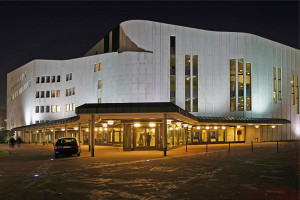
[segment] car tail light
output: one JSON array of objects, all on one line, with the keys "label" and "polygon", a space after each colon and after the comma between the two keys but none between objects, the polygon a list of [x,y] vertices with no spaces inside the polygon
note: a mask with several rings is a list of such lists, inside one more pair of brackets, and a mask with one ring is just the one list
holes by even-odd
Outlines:
[{"label": "car tail light", "polygon": [[78,143],[77,146],[78,149],[80,147]]},{"label": "car tail light", "polygon": [[54,149],[57,149],[57,146],[54,146]]}]

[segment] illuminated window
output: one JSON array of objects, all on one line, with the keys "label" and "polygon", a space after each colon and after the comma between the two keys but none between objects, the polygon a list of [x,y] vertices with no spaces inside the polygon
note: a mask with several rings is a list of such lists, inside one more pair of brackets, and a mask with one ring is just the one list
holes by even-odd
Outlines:
[{"label": "illuminated window", "polygon": [[69,96],[73,95],[72,94],[72,90],[73,89],[69,88]]},{"label": "illuminated window", "polygon": [[236,111],[236,60],[234,59],[230,59],[230,111]]},{"label": "illuminated window", "polygon": [[73,102],[72,106],[72,110],[75,111],[75,104]]},{"label": "illuminated window", "polygon": [[98,64],[95,64],[94,67],[94,72],[97,72],[98,70]]},{"label": "illuminated window", "polygon": [[56,97],[60,97],[60,90],[57,90],[56,93]]},{"label": "illuminated window", "polygon": [[41,83],[45,83],[45,76],[42,76],[41,79]]},{"label": "illuminated window", "polygon": [[60,75],[57,75],[57,82],[60,82]]},{"label": "illuminated window", "polygon": [[176,43],[175,36],[170,36],[170,102],[174,103],[175,105],[176,89],[176,66],[176,53],[175,55],[176,47],[175,49]]},{"label": "illuminated window", "polygon": [[46,98],[49,98],[50,96],[50,91],[46,91]]},{"label": "illuminated window", "polygon": [[296,76],[296,114],[299,114],[299,89],[298,82],[299,84],[298,80],[298,76]]},{"label": "illuminated window", "polygon": [[99,63],[99,67],[98,71],[101,71],[102,69],[102,62]]},{"label": "illuminated window", "polygon": [[36,83],[40,83],[40,77],[36,77]]},{"label": "illuminated window", "polygon": [[239,59],[238,60],[238,111],[244,111],[244,73],[243,64],[244,66],[243,58]]},{"label": "illuminated window", "polygon": [[46,107],[46,113],[49,113],[50,111],[50,106],[48,104]]},{"label": "illuminated window", "polygon": [[75,95],[75,87],[73,87],[72,91],[72,95]]},{"label": "illuminated window", "polygon": [[278,68],[278,78],[277,76],[278,82],[278,100],[282,100],[281,89],[282,91],[282,84],[281,79],[282,75],[281,68]]},{"label": "illuminated window", "polygon": [[44,106],[40,106],[40,112],[43,113],[44,113]]},{"label": "illuminated window", "polygon": [[98,98],[98,103],[101,104],[101,98]]},{"label": "illuminated window", "polygon": [[52,76],[51,78],[51,82],[54,83],[55,81],[55,76]]},{"label": "illuminated window", "polygon": [[246,109],[247,111],[251,111],[251,63],[246,63]]},{"label": "illuminated window", "polygon": [[190,59],[190,55],[185,55],[185,110],[189,112],[191,111],[190,101],[191,95],[190,96],[191,88],[190,86],[191,82],[190,68],[191,64],[190,66],[191,61]]},{"label": "illuminated window", "polygon": [[193,81],[192,79],[193,83],[193,112],[198,112],[198,57],[197,55],[193,55]]},{"label": "illuminated window", "polygon": [[55,112],[56,105],[55,107],[55,105],[51,105],[51,112]]},{"label": "illuminated window", "polygon": [[99,80],[98,83],[98,89],[101,89],[102,87],[102,80]]},{"label": "illuminated window", "polygon": [[66,89],[66,96],[69,96],[69,92],[68,94],[69,91],[70,90]]},{"label": "illuminated window", "polygon": [[58,104],[56,107],[56,112],[60,112],[60,106]]},{"label": "illuminated window", "polygon": [[39,91],[36,91],[36,98],[39,98]]},{"label": "illuminated window", "polygon": [[66,104],[66,112],[69,112],[69,104]]},{"label": "illuminated window", "polygon": [[36,106],[35,112],[38,113],[39,113],[39,106]]},{"label": "illuminated window", "polygon": [[41,91],[41,98],[44,98],[45,96],[45,92],[43,91]]},{"label": "illuminated window", "polygon": [[50,76],[46,76],[46,83],[50,83]]},{"label": "illuminated window", "polygon": [[55,97],[55,90],[52,90],[51,93],[51,97]]},{"label": "illuminated window", "polygon": [[294,81],[294,75],[292,75],[292,82],[291,80],[292,88],[292,105],[295,105],[295,94]]},{"label": "illuminated window", "polygon": [[276,87],[277,89],[276,84],[276,67],[273,67],[273,102],[276,103],[277,103],[277,90]]}]

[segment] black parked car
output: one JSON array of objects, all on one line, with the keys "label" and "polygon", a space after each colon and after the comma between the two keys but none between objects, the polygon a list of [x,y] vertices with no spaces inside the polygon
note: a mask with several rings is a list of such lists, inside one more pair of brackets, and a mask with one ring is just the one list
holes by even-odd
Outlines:
[{"label": "black parked car", "polygon": [[56,143],[54,147],[55,156],[56,158],[61,154],[66,154],[70,155],[73,154],[77,154],[77,156],[80,156],[81,151],[77,138],[70,137],[72,138],[59,138]]}]

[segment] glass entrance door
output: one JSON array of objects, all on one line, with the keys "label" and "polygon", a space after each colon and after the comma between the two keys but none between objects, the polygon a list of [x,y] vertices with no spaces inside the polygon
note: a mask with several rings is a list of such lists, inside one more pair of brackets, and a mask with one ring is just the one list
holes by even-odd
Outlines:
[{"label": "glass entrance door", "polygon": [[136,133],[136,137],[135,143],[136,141],[136,147],[155,147],[156,140],[154,139],[156,138],[155,133],[155,128],[137,128],[135,129]]}]

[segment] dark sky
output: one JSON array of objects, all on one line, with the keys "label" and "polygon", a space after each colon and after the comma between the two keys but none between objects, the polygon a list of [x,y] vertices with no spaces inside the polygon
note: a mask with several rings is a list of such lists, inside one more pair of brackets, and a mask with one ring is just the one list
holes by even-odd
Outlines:
[{"label": "dark sky", "polygon": [[0,2],[0,106],[6,105],[6,74],[11,71],[35,59],[68,59],[80,57],[102,38],[106,34],[116,26],[123,21],[133,19],[143,19],[209,30],[222,31],[231,31],[252,33],[290,46],[299,49],[299,1],[287,2],[283,1],[272,2],[268,1],[264,2],[161,2],[128,2],[124,1],[120,2],[112,1],[114,2]]}]

